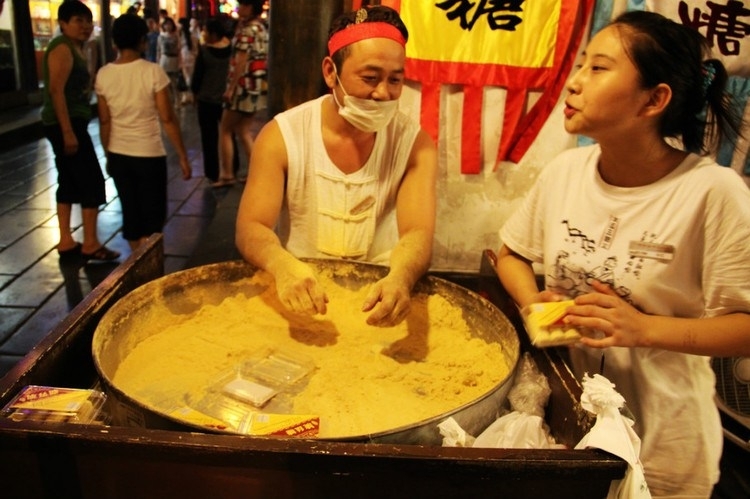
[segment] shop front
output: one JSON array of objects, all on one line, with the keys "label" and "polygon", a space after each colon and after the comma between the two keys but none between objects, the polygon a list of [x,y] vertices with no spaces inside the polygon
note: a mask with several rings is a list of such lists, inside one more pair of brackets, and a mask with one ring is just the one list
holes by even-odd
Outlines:
[{"label": "shop front", "polygon": [[[30,0],[29,5],[34,45],[36,71],[41,85],[42,75],[42,60],[45,49],[58,30],[57,11],[63,0]],[[94,29],[91,37],[85,47],[86,56],[89,62],[89,69],[92,74],[104,63],[104,58],[101,54],[105,54],[103,40],[103,6],[106,10],[108,4],[110,16],[116,17],[125,12],[132,2],[122,3],[116,0],[109,1],[95,0],[82,0],[91,10],[93,15]]]},{"label": "shop front", "polygon": [[[27,2],[10,2],[6,0],[0,0],[0,110],[27,105],[38,105],[41,100],[39,90],[43,83],[41,65],[44,52],[51,39],[58,31],[57,11],[63,0],[31,0]],[[113,19],[126,12],[130,7],[138,6],[140,15],[147,8],[156,16],[159,9],[165,9],[173,16],[184,16],[187,9],[187,2],[180,0],[148,0],[144,2],[125,0],[82,0],[91,10],[93,15],[94,31],[85,48],[86,55],[89,61],[89,68],[92,73],[114,56],[110,42],[110,34],[106,19]]]}]

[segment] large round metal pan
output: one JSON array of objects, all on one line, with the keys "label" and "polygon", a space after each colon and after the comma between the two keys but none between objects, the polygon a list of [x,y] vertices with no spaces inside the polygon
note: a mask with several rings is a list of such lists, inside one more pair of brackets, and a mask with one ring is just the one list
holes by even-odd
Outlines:
[{"label": "large round metal pan", "polygon": [[[153,308],[167,309],[174,315],[190,314],[206,304],[206,296],[214,304],[235,293],[241,282],[254,275],[257,269],[242,261],[231,261],[194,268],[167,275],[135,289],[116,303],[103,317],[94,334],[92,348],[94,363],[112,403],[110,407],[114,423],[166,429],[212,431],[175,417],[134,399],[113,383],[116,370],[135,345],[149,336],[159,332],[148,324],[153,321]],[[519,356],[519,342],[516,330],[502,312],[475,292],[435,276],[425,276],[416,285],[414,291],[430,295],[438,294],[462,309],[464,318],[474,334],[485,341],[501,343],[507,366],[511,367],[507,376],[495,386],[477,399],[452,410],[413,424],[374,434],[360,435],[333,440],[392,443],[440,444],[442,439],[436,426],[450,416],[469,433],[476,435],[496,419],[511,386]],[[329,271],[337,283],[348,289],[356,289],[382,278],[389,270],[385,267],[363,263],[336,260],[308,259],[304,260],[316,269]],[[264,289],[249,290],[260,294]],[[246,285],[242,291],[248,293]]]}]

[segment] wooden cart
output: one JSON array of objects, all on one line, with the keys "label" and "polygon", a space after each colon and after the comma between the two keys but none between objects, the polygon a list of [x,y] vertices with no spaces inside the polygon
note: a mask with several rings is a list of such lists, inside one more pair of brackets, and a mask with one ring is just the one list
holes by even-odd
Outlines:
[{"label": "wooden cart", "polygon": [[[605,497],[611,481],[623,478],[627,463],[599,450],[545,450],[456,448],[269,438],[110,426],[16,422],[0,418],[0,476],[3,497],[158,498],[206,498],[229,497],[258,498],[421,498],[589,498]],[[98,380],[91,353],[91,341],[98,322],[111,305],[134,288],[163,275],[163,240],[158,234],[125,261],[79,304],[46,338],[0,380],[0,406],[7,404],[25,385],[47,385],[90,389]],[[556,440],[572,448],[588,430],[593,421],[579,406],[581,388],[555,349],[537,350],[522,341],[550,382],[552,393],[547,410],[547,422]],[[485,253],[478,274],[434,274],[480,293],[502,310],[526,339],[515,308],[498,282]]]}]

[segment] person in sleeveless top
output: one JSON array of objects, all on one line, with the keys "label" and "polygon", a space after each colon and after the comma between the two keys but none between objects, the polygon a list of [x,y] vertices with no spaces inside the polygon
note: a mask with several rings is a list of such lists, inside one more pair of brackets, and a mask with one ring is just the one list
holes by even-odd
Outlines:
[{"label": "person in sleeveless top", "polygon": [[[61,257],[82,257],[87,260],[113,261],[121,254],[106,247],[99,240],[97,224],[99,206],[106,203],[104,177],[88,129],[88,125],[93,115],[91,105],[91,77],[83,51],[84,45],[93,32],[92,12],[83,2],[73,0],[63,2],[58,9],[58,20],[61,33],[50,42],[44,54],[42,67],[44,86],[41,116],[45,135],[51,144],[55,155],[55,162],[58,173],[58,188],[56,194],[57,215],[60,233],[57,249]],[[71,231],[72,204],[81,204],[83,235],[82,243],[76,242]]]},{"label": "person in sleeveless top", "polygon": [[405,44],[409,33],[395,10],[379,6],[344,14],[335,20],[330,30],[327,55],[322,62],[322,75],[331,93],[281,113],[263,127],[256,140],[248,178],[237,215],[236,244],[246,261],[273,274],[281,303],[294,313],[326,314],[328,297],[311,267],[299,259],[308,257],[345,259],[377,263],[390,267],[387,276],[372,285],[361,309],[363,323],[385,327],[400,323],[409,313],[411,288],[430,266],[435,222],[437,159],[434,142],[418,123],[396,109],[404,83]]}]

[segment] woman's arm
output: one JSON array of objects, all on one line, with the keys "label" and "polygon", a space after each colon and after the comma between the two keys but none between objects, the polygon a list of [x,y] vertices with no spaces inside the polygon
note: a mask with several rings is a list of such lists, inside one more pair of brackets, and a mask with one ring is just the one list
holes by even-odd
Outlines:
[{"label": "woman's arm", "polygon": [[623,300],[606,284],[594,280],[592,284],[595,292],[575,298],[576,305],[569,308],[565,320],[569,325],[591,328],[602,332],[606,336],[600,339],[584,338],[580,341],[588,346],[603,348],[612,346],[657,348],[667,350],[699,355],[726,357],[750,355],[750,314],[740,312],[709,318],[685,318],[651,315],[642,312]]},{"label": "woman's arm", "polygon": [[175,115],[170,96],[170,86],[167,85],[155,94],[155,102],[160,121],[165,132],[170,142],[174,147],[178,155],[183,176],[183,179],[187,180],[191,178],[192,172],[187,155],[178,121]]},{"label": "woman's arm", "polygon": [[99,124],[100,134],[100,139],[105,153],[108,153],[108,146],[111,134],[111,116],[106,99],[103,95],[97,93],[97,104]]}]

